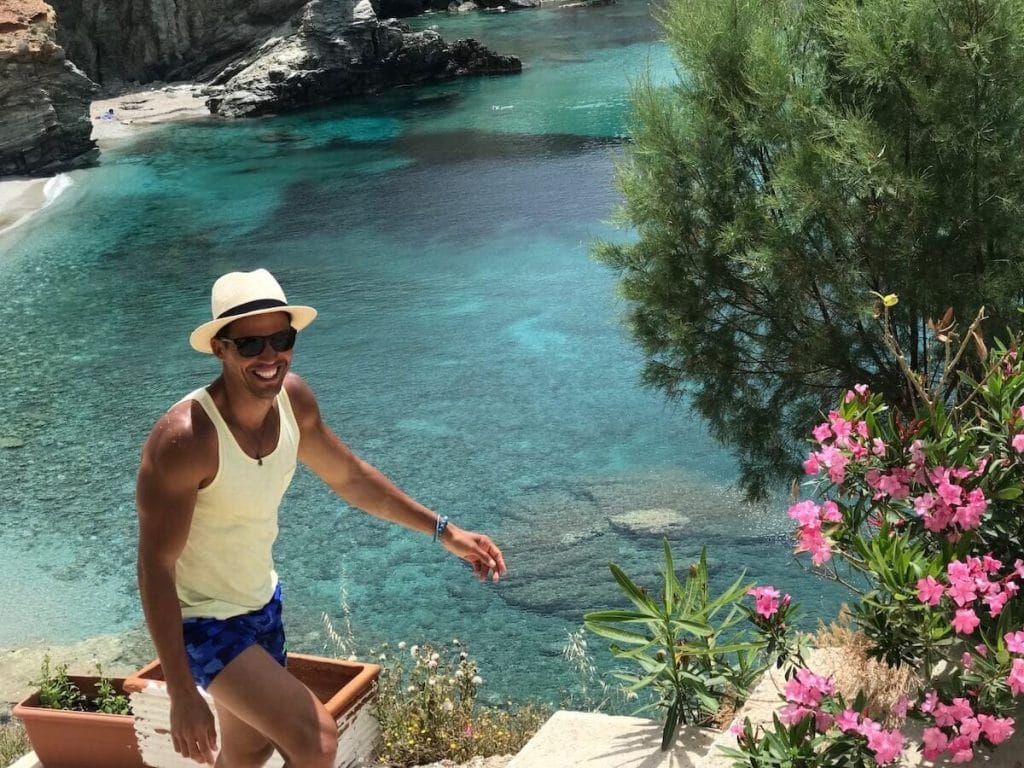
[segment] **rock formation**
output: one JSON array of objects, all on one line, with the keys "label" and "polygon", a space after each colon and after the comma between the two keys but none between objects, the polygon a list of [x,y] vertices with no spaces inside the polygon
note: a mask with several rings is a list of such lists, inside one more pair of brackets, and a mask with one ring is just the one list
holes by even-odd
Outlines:
[{"label": "rock formation", "polygon": [[248,116],[285,111],[299,107],[374,92],[390,86],[413,84],[471,74],[495,74],[521,71],[521,63],[517,57],[497,55],[473,40],[458,40],[448,44],[434,31],[413,32],[396,20],[352,22],[353,9],[329,0],[311,0],[299,15],[290,34],[270,39],[253,54],[236,62],[212,81],[208,104],[212,112],[230,117]]},{"label": "rock formation", "polygon": [[91,162],[96,156],[95,146],[90,138],[91,127],[88,105],[97,86],[66,58],[54,35],[56,18],[53,9],[41,0],[6,0],[0,7],[0,176],[42,174]]},{"label": "rock formation", "polygon": [[70,58],[98,83],[113,88],[122,83],[206,79],[230,60],[242,54],[271,35],[305,4],[305,0],[116,0],[49,0],[59,15],[58,39]]}]

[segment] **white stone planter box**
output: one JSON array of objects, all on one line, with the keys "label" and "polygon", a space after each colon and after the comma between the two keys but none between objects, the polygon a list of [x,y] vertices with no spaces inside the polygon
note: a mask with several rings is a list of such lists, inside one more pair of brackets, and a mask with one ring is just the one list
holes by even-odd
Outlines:
[{"label": "white stone planter box", "polygon": [[[380,670],[378,665],[290,653],[288,657],[288,669],[318,696],[338,724],[339,742],[334,768],[353,768],[373,759],[381,740],[381,730],[371,710],[376,697],[376,683]],[[135,719],[135,729],[140,750],[146,764],[158,768],[195,768],[196,762],[181,757],[174,750],[169,734],[169,699],[159,663],[154,662],[126,680],[125,689],[129,691]],[[280,768],[284,762],[276,752],[267,764],[268,768]],[[202,693],[212,705],[212,699],[200,688]]]}]

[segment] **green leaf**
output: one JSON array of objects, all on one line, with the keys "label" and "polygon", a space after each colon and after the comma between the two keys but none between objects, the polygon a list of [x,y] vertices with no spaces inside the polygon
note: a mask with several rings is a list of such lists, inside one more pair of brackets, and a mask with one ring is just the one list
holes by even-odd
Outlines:
[{"label": "green leaf", "polygon": [[585,626],[589,631],[612,640],[632,644],[642,644],[646,645],[655,642],[647,635],[622,629],[617,627],[591,622],[584,622]]},{"label": "green leaf", "polygon": [[642,611],[647,613],[652,617],[659,617],[661,613],[653,600],[649,597],[635,584],[628,577],[616,563],[610,563],[609,567],[614,577],[628,598]]}]

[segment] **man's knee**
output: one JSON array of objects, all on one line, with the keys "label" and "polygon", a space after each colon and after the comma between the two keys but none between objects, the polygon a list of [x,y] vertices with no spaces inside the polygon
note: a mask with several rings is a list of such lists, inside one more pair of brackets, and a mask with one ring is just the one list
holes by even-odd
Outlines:
[{"label": "man's knee", "polygon": [[233,745],[223,744],[216,763],[215,768],[262,768],[274,752],[274,747],[269,741],[262,746],[243,749]]},{"label": "man's knee", "polygon": [[337,725],[326,712],[322,712],[316,719],[311,719],[305,723],[300,733],[300,738],[294,748],[295,753],[287,756],[289,766],[317,768],[333,768],[337,752],[338,740]]}]

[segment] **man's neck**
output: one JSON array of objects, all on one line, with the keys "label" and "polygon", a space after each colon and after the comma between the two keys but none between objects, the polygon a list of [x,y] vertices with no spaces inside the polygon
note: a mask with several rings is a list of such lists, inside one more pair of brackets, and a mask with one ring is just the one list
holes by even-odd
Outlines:
[{"label": "man's neck", "polygon": [[273,407],[274,399],[259,398],[239,387],[231,387],[223,376],[217,379],[208,389],[212,397],[226,420],[252,430],[260,428],[264,423],[268,414]]}]

